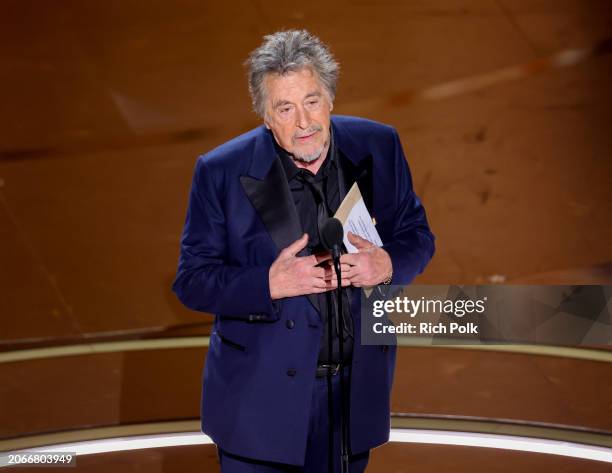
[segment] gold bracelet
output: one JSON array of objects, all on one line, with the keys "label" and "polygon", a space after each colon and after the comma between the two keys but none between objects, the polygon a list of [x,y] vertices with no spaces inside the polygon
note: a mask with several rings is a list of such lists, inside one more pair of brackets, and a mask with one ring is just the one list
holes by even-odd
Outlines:
[{"label": "gold bracelet", "polygon": [[392,281],[393,275],[393,270],[391,270],[391,272],[389,276],[383,281],[379,284],[386,285],[390,285]]}]

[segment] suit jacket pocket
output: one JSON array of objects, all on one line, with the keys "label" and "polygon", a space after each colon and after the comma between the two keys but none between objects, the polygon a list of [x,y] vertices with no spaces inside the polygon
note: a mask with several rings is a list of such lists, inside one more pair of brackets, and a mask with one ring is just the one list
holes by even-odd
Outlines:
[{"label": "suit jacket pocket", "polygon": [[228,346],[243,352],[247,350],[245,346],[230,339],[221,334],[221,333],[217,332],[217,334],[222,343]]},{"label": "suit jacket pocket", "polygon": [[234,350],[244,352],[250,349],[257,334],[257,327],[262,324],[252,324],[242,320],[223,317],[218,316],[215,322],[214,330],[217,334],[222,344],[232,348]]}]

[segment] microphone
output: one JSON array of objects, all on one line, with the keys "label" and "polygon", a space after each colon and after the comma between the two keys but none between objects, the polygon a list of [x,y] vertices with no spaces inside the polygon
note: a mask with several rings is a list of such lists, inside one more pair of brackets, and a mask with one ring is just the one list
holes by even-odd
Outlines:
[{"label": "microphone", "polygon": [[343,240],[343,228],[341,222],[336,218],[329,218],[323,225],[320,234],[321,243],[327,250],[331,251],[334,262],[340,258],[341,247]]}]

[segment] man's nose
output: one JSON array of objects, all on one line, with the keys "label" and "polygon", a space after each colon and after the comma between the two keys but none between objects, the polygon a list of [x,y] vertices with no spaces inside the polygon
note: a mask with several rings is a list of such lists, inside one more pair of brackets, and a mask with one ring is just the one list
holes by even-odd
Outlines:
[{"label": "man's nose", "polygon": [[296,126],[301,129],[307,129],[310,125],[310,117],[308,112],[302,107],[298,106],[296,110]]}]

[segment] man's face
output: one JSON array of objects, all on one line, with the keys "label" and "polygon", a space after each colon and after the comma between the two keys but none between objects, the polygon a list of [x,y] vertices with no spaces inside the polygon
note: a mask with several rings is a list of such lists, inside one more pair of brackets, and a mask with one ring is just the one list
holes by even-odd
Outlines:
[{"label": "man's face", "polygon": [[279,145],[299,160],[306,162],[312,162],[318,158],[329,142],[330,114],[332,106],[327,93],[316,75],[311,69],[306,68],[285,75],[271,74],[264,79],[267,92],[264,123],[272,132]]}]

